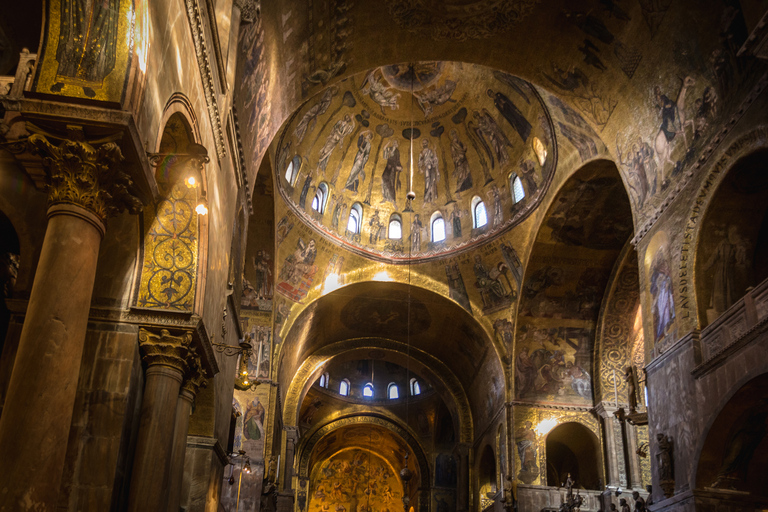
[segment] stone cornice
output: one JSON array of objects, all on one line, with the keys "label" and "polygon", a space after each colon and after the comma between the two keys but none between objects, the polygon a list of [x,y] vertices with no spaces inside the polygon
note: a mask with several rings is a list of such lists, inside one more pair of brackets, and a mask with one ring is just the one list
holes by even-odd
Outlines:
[{"label": "stone cornice", "polygon": [[215,144],[218,157],[222,158],[226,155],[224,137],[219,109],[216,95],[215,82],[210,62],[202,18],[197,0],[185,0],[185,4],[201,78],[209,116],[212,128],[212,134]]},{"label": "stone cornice", "polygon": [[225,451],[222,447],[218,439],[216,438],[204,436],[191,436],[187,436],[187,446],[190,447],[210,450],[214,452],[222,465],[223,466],[228,465],[230,462],[228,457]]},{"label": "stone cornice", "polygon": [[768,84],[768,73],[765,73],[756,83],[730,118],[721,123],[722,127],[720,131],[712,136],[708,142],[701,150],[698,158],[681,176],[676,185],[667,195],[659,206],[637,231],[631,241],[632,245],[637,246],[652,228],[660,217],[675,200],[683,189],[685,189],[700,169],[708,164],[711,157],[715,154],[716,150],[743,116],[757,97],[761,94]]},{"label": "stone cornice", "polygon": [[132,177],[147,201],[152,201],[160,197],[153,170],[149,164],[141,137],[133,114],[126,111],[39,99],[0,97],[0,105],[8,112],[17,112],[27,121],[50,127],[59,127],[63,133],[67,126],[74,124],[82,125],[86,131],[101,134],[108,132],[119,132],[119,143],[126,158],[126,166],[130,168]]},{"label": "stone cornice", "polygon": [[561,411],[582,412],[594,412],[594,407],[590,406],[580,406],[562,405],[538,403],[515,400],[507,403],[508,406],[519,407],[527,407]]},{"label": "stone cornice", "polygon": [[646,365],[646,371],[650,374],[656,371],[657,369],[665,364],[667,360],[690,344],[699,342],[699,330],[695,329],[677,340],[664,345],[657,344],[652,353],[657,356],[653,360]]}]

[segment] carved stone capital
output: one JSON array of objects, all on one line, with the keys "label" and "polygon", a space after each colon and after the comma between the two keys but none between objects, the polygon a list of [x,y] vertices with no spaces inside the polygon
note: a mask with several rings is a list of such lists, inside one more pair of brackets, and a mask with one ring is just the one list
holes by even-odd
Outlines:
[{"label": "carved stone capital", "polygon": [[177,370],[181,373],[185,373],[187,369],[187,358],[191,349],[192,335],[190,332],[186,332],[180,336],[171,335],[169,331],[165,329],[161,330],[159,335],[151,332],[144,328],[139,328],[139,341],[142,357],[148,366],[159,365],[165,366]]},{"label": "carved stone capital", "polygon": [[51,144],[45,136],[33,133],[27,140],[28,149],[42,157],[47,174],[48,205],[69,204],[78,206],[92,213],[105,223],[108,218],[127,209],[132,213],[139,213],[143,206],[141,202],[131,191],[133,183],[130,177],[118,168],[124,159],[120,148],[114,143],[110,142],[95,146],[83,141],[65,140],[58,145]]},{"label": "carved stone capital", "polygon": [[182,389],[187,391],[195,397],[200,387],[205,387],[206,385],[207,372],[203,367],[201,358],[193,348],[189,353],[186,360],[186,369],[183,380]]}]

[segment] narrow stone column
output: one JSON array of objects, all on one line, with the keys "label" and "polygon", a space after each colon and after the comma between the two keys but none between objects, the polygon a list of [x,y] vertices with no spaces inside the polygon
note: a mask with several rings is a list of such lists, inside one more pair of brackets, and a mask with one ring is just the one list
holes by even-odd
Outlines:
[{"label": "narrow stone column", "polygon": [[460,512],[469,510],[469,456],[470,446],[465,443],[461,443],[456,446],[455,451],[458,461],[457,498],[456,510]]},{"label": "narrow stone column", "polygon": [[184,472],[184,466],[190,417],[198,388],[205,385],[206,371],[202,368],[201,359],[195,352],[191,352],[187,359],[186,372],[180,393],[177,399],[172,449],[170,459],[168,498],[168,512],[178,512],[180,507],[181,495]]},{"label": "narrow stone column", "polygon": [[639,457],[636,452],[638,447],[637,440],[637,434],[636,427],[627,422],[625,426],[626,442],[627,453],[629,461],[629,480],[632,488],[639,491],[645,491],[642,481],[642,477]]},{"label": "narrow stone column", "polygon": [[26,142],[29,150],[43,155],[48,177],[48,223],[26,313],[0,426],[0,511],[53,511],[57,505],[82,357],[100,244],[108,217],[127,207],[134,213],[140,209],[141,203],[129,194],[130,179],[116,168],[123,158],[118,146],[110,143],[95,148],[85,142],[65,140],[57,147],[40,135],[31,135]]},{"label": "narrow stone column", "polygon": [[168,473],[170,466],[177,403],[192,339],[192,333],[185,333],[180,336],[171,335],[168,330],[162,329],[159,335],[142,328],[139,332],[139,341],[144,361],[148,365],[140,415],[139,431],[133,466],[129,496],[128,510],[132,512],[161,511],[166,509],[168,496],[169,482]]},{"label": "narrow stone column", "polygon": [[626,470],[624,462],[624,452],[621,425],[618,420],[614,415],[617,410],[613,404],[609,404],[605,402],[601,402],[595,408],[596,412],[602,419],[604,427],[608,472],[606,476],[606,487],[613,489],[620,487],[626,488]]},{"label": "narrow stone column", "polygon": [[282,486],[282,489],[288,491],[292,490],[294,470],[295,449],[299,439],[299,433],[297,427],[284,427],[286,443],[286,453]]}]

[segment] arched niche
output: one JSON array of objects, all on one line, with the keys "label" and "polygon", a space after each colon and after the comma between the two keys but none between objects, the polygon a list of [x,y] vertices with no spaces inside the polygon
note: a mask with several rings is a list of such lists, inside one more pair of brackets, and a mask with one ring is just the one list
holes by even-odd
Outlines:
[{"label": "arched niche", "polygon": [[[158,153],[163,156],[156,167],[156,177],[162,198],[158,203],[145,208],[141,221],[142,244],[141,261],[141,270],[134,293],[133,306],[144,309],[197,313],[201,313],[204,276],[200,275],[205,267],[205,248],[207,244],[207,216],[198,214],[196,207],[201,202],[205,202],[207,182],[202,161],[190,158],[191,154],[196,154],[202,148],[196,142],[195,123],[179,101],[174,101],[166,111],[167,117],[158,146]],[[191,187],[189,178],[195,178],[195,185]]]},{"label": "arched niche", "polygon": [[695,284],[699,317],[702,327],[708,325],[739,300],[750,286],[755,286],[768,277],[768,175],[765,171],[765,163],[768,158],[768,149],[759,149],[737,160],[720,183],[711,200],[701,224],[695,267]]},{"label": "arched niche", "polygon": [[477,468],[479,501],[481,510],[487,508],[493,500],[493,496],[498,492],[498,479],[496,457],[493,449],[490,445],[486,445],[483,449],[479,458]]},{"label": "arched niche", "polygon": [[765,478],[768,473],[768,436],[766,436],[768,415],[768,373],[763,373],[747,382],[736,391],[722,407],[709,428],[698,458],[695,480],[697,489],[709,488],[740,491],[764,498],[768,497],[768,489],[765,485]]},{"label": "arched niche", "polygon": [[600,483],[602,479],[601,462],[601,452],[598,439],[587,427],[575,422],[569,422],[556,426],[546,437],[547,484],[551,486],[560,486],[565,483],[569,473],[575,482],[575,487],[585,489],[600,490]]}]

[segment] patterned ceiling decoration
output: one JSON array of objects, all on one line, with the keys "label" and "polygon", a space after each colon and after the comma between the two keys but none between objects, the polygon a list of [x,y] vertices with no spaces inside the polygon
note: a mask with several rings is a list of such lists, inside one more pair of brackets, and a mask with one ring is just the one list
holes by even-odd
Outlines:
[{"label": "patterned ceiling decoration", "polygon": [[[543,101],[531,84],[511,75],[480,66],[451,62],[423,62],[379,67],[351,77],[328,88],[305,103],[284,126],[272,150],[276,167],[277,189],[295,213],[334,242],[365,256],[388,262],[422,261],[463,251],[491,239],[523,220],[536,206],[548,187],[558,160],[552,122]],[[444,240],[433,241],[433,222],[438,216],[444,220]],[[485,225],[473,218],[475,205],[482,199],[485,207]],[[348,227],[349,215],[355,209],[359,215],[357,231]],[[401,237],[394,236],[389,229],[391,220],[400,220]],[[416,198],[410,205],[406,198],[411,178]]]}]

